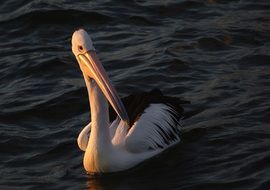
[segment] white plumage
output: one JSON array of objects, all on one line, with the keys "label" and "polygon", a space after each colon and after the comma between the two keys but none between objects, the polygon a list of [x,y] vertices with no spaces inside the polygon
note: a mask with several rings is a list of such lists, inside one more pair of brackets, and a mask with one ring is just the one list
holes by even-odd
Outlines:
[{"label": "white plumage", "polygon": [[[182,111],[178,105],[173,105],[172,101],[166,102],[166,98],[170,100],[174,99],[160,95],[151,102],[149,98],[144,101],[145,105],[142,106],[143,110],[134,110],[132,121],[132,126],[130,126],[130,119],[122,102],[111,84],[107,75],[101,64],[97,58],[90,38],[84,30],[79,30],[73,33],[72,42],[72,49],[77,59],[83,74],[88,92],[91,112],[91,121],[81,132],[78,137],[77,141],[80,149],[84,151],[84,166],[86,170],[91,173],[102,172],[114,172],[128,169],[158,154],[164,150],[180,141],[180,126],[178,122],[181,117]],[[109,122],[109,116],[108,101],[118,115],[112,123]],[[159,97],[163,101],[158,101]]]},{"label": "white plumage", "polygon": [[[132,153],[138,153],[161,149],[165,149],[170,146],[180,141],[180,124],[175,126],[175,119],[171,118],[175,116],[170,115],[167,110],[173,111],[172,108],[164,104],[151,104],[145,111],[141,116],[139,120],[135,122],[131,128],[127,130],[128,127],[118,118],[113,121],[109,127],[111,140],[113,145],[121,147],[126,149]],[[86,126],[85,126],[78,136],[77,141],[79,148],[83,151],[85,151],[87,147],[90,135],[91,129],[91,122]],[[174,126],[175,127],[174,131],[171,126]]]},{"label": "white plumage", "polygon": [[[131,152],[136,153],[151,151],[152,150],[165,149],[175,143],[180,141],[179,133],[175,133],[176,131],[179,132],[179,127],[181,127],[174,122],[176,118],[167,111],[170,110],[174,112],[172,108],[164,104],[152,104],[147,108],[146,108],[144,112],[141,116],[138,121],[136,121],[127,134],[125,138],[125,145],[127,149]],[[171,127],[172,125],[175,129],[175,130]]]},{"label": "white plumage", "polygon": [[[180,124],[176,124],[176,118],[167,111],[175,112],[171,107],[164,104],[152,104],[147,108],[145,109],[144,113],[140,116],[139,120],[134,123],[132,127],[128,130],[126,123],[117,118],[112,122],[109,128],[110,134],[110,139],[113,145],[117,150],[113,156],[122,161],[114,163],[113,162],[112,171],[118,171],[130,168],[151,157],[160,153],[164,150],[172,146],[180,141]],[[81,132],[78,137],[77,141],[79,146],[81,150],[85,151],[88,143],[91,131],[91,123],[89,123]],[[98,171],[101,172],[107,172],[105,171]]]}]

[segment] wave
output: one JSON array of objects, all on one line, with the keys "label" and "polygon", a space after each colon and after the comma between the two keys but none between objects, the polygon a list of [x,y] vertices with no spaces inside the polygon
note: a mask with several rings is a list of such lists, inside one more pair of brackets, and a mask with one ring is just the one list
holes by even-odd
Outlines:
[{"label": "wave", "polygon": [[35,10],[21,14],[18,14],[14,16],[7,16],[1,19],[0,18],[0,23],[15,22],[23,23],[32,25],[36,25],[50,23],[50,24],[77,23],[78,23],[79,20],[81,23],[86,22],[90,22],[94,24],[103,23],[108,21],[112,19],[112,17],[101,13],[92,11],[90,12],[68,9],[70,10]]}]

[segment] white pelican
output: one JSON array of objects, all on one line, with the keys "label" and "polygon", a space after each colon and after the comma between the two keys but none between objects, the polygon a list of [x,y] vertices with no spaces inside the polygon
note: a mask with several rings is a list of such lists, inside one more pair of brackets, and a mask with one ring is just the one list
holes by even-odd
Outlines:
[{"label": "white pelican", "polygon": [[[159,90],[154,90],[150,92],[132,95],[126,98],[126,108],[113,87],[104,69],[97,56],[90,37],[85,30],[81,29],[75,31],[72,37],[72,50],[78,62],[84,78],[88,92],[91,114],[91,121],[80,133],[77,141],[81,150],[85,151],[83,162],[85,170],[89,173],[94,173],[115,172],[125,170],[135,166],[143,161],[156,155],[180,141],[179,135],[180,131],[179,119],[182,117],[183,111],[180,105],[182,101],[177,98],[163,96]],[[110,123],[108,101],[117,115],[116,119]]]}]

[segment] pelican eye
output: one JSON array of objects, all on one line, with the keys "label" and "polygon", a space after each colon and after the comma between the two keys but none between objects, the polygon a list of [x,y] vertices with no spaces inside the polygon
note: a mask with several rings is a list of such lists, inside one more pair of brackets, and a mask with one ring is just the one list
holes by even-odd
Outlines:
[{"label": "pelican eye", "polygon": [[79,51],[83,51],[84,47],[83,49],[83,46],[79,45],[78,47]]}]

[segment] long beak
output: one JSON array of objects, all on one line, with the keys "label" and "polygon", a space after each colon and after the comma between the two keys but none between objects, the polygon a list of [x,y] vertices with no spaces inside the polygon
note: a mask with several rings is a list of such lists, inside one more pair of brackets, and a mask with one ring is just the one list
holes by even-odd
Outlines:
[{"label": "long beak", "polygon": [[125,108],[122,102],[111,83],[102,65],[97,57],[96,53],[93,51],[88,51],[88,52],[78,55],[78,60],[81,68],[85,74],[94,79],[109,102],[116,112],[120,118],[126,122],[129,126],[129,118]]}]

